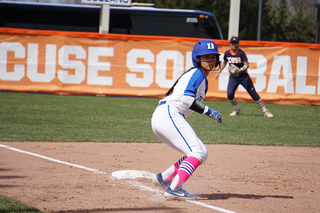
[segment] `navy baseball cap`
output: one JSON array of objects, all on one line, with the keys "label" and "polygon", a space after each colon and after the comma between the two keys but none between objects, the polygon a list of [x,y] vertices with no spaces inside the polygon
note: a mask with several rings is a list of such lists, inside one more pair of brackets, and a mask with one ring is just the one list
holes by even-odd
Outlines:
[{"label": "navy baseball cap", "polygon": [[235,42],[239,43],[239,39],[237,37],[233,37],[230,39],[230,43]]}]

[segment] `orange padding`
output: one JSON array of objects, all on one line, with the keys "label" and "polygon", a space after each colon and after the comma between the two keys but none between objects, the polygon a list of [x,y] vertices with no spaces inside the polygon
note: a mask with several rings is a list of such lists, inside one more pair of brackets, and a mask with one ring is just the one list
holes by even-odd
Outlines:
[{"label": "orange padding", "polygon": [[[62,94],[125,96],[132,96],[161,98],[183,72],[193,66],[191,56],[193,46],[200,38],[106,34],[93,33],[0,28],[0,89],[2,91],[35,92]],[[255,85],[256,90],[263,100],[268,103],[285,104],[320,105],[320,44],[313,44],[282,42],[240,41],[240,46],[247,54],[250,64],[248,71]],[[205,100],[227,100],[226,92],[229,75],[225,68],[217,80],[213,77],[217,73],[213,72],[208,76],[209,88]],[[248,94],[240,86],[235,96],[239,102],[254,102]],[[217,44],[222,57],[225,51],[230,48],[228,40],[214,40]]]}]

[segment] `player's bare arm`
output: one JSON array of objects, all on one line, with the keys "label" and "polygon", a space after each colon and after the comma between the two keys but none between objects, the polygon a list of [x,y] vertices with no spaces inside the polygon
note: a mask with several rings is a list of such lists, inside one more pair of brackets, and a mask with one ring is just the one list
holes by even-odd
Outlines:
[{"label": "player's bare arm", "polygon": [[227,61],[223,61],[223,64],[222,62],[221,67],[217,74],[213,77],[216,79],[218,79],[220,74],[225,67],[227,63]]},{"label": "player's bare arm", "polygon": [[244,61],[243,64],[245,65],[241,68],[239,69],[242,71],[244,71],[248,69],[249,67],[249,62],[248,61]]}]

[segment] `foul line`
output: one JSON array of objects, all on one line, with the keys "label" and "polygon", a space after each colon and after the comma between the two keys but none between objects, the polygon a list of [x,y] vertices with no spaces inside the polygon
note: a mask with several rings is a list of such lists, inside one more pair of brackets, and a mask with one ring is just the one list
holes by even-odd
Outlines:
[{"label": "foul line", "polygon": [[100,171],[96,169],[91,168],[80,165],[74,164],[67,162],[59,160],[49,157],[34,153],[22,150],[12,147],[6,145],[0,144],[0,148],[1,147],[18,152],[31,155],[37,157],[62,164],[68,165],[70,166],[79,168],[94,172],[95,173],[102,173],[107,174],[106,172]]},{"label": "foul line", "polygon": [[[74,167],[97,173],[107,174],[107,173],[96,169],[83,166],[82,165],[74,164],[67,162],[59,160],[49,157],[35,153],[26,151],[19,149],[6,145],[0,144],[0,148],[1,147],[14,151],[30,155],[44,159],[58,163],[63,164]],[[188,202],[201,206],[219,211],[225,213],[237,213],[232,211],[218,207],[200,202],[201,201],[187,200]],[[160,191],[144,185],[139,182],[133,181],[128,181],[126,182],[130,184],[128,185],[133,185],[140,188],[142,190],[146,190],[158,193],[160,193]]]}]

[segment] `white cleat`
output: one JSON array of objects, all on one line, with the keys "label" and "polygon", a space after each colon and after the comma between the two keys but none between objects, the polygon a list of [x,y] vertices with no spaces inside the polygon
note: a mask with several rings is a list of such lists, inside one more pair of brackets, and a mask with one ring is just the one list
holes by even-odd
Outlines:
[{"label": "white cleat", "polygon": [[240,115],[241,111],[240,108],[238,109],[234,109],[234,111],[229,115],[232,116]]},{"label": "white cleat", "polygon": [[264,116],[267,117],[273,117],[273,115],[269,110],[265,110],[264,112]]}]

